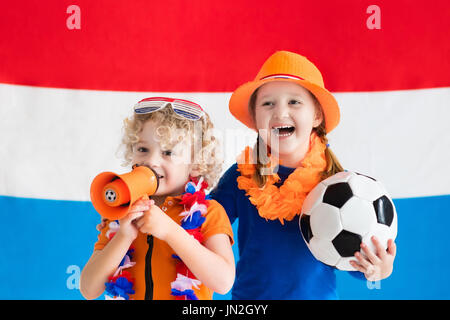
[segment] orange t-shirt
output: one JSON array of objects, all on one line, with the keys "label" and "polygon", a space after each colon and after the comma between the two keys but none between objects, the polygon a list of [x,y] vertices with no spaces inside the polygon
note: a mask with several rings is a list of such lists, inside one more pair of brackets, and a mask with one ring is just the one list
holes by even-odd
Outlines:
[{"label": "orange t-shirt", "polygon": [[[153,248],[151,258],[151,275],[153,282],[153,299],[158,300],[175,300],[175,296],[171,295],[171,282],[175,281],[177,275],[176,270],[177,260],[171,256],[176,253],[166,242],[153,237]],[[135,279],[134,288],[136,294],[130,295],[130,299],[141,300],[145,299],[146,283],[145,276],[146,256],[149,246],[147,242],[147,235],[139,232],[138,237],[134,240],[133,245],[135,250],[132,255],[132,261],[137,263],[133,267],[125,269],[131,273]],[[214,234],[225,234],[229,236],[231,244],[233,244],[233,234],[230,222],[224,209],[216,200],[208,200],[208,208],[204,223],[202,224],[201,229],[205,241]],[[166,197],[164,204],[159,207],[176,222],[180,225],[182,218],[179,214],[184,210],[183,205],[179,204],[181,196],[175,197]],[[192,288],[199,300],[208,300],[212,299],[213,291],[201,284],[198,289]],[[109,240],[105,235],[109,229],[109,221],[107,221],[107,225],[98,236],[98,240],[94,246],[94,250],[102,250]]]}]

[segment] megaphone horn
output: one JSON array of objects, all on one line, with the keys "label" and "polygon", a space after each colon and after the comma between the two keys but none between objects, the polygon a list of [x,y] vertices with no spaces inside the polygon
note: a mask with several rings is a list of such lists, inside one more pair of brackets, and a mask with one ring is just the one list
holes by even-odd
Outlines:
[{"label": "megaphone horn", "polygon": [[94,207],[101,216],[110,220],[117,220],[123,218],[127,214],[130,207],[135,201],[143,197],[147,198],[157,192],[159,184],[158,175],[151,168],[144,166],[134,166],[131,172],[120,175],[110,172],[105,172],[101,173],[95,177],[91,185],[90,194],[92,203]]}]

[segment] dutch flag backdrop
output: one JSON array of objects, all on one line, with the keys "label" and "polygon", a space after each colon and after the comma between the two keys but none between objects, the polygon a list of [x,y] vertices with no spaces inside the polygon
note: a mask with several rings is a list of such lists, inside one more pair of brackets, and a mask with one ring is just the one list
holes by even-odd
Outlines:
[{"label": "dutch flag backdrop", "polygon": [[[357,281],[345,272],[336,271],[341,299],[450,299],[450,252],[448,241],[450,226],[450,43],[447,36],[450,26],[450,8],[447,0],[417,1],[402,0],[348,1],[134,1],[76,0],[28,1],[0,1],[0,275],[0,299],[83,299],[78,289],[80,272],[90,256],[97,237],[96,224],[101,220],[89,200],[90,182],[101,171],[127,172],[116,153],[122,135],[122,120],[131,114],[133,104],[145,97],[159,95],[191,99],[203,105],[215,124],[224,149],[225,169],[232,164],[246,142],[253,143],[252,133],[231,116],[227,107],[231,92],[244,82],[253,79],[263,62],[276,50],[288,50],[304,54],[322,71],[326,87],[336,96],[341,108],[341,123],[329,136],[331,147],[345,167],[378,178],[392,194],[398,213],[397,257],[391,277],[378,283]],[[214,299],[230,299],[228,294]],[[236,243],[233,250],[238,260]]]}]

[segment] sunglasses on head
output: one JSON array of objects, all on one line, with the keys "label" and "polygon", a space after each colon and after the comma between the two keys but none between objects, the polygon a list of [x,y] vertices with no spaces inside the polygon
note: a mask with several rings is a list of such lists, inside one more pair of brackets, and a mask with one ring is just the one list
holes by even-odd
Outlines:
[{"label": "sunglasses on head", "polygon": [[164,108],[170,104],[172,108],[176,115],[182,118],[194,121],[198,120],[202,118],[205,113],[199,104],[187,100],[161,97],[152,97],[150,98],[146,98],[138,102],[134,107],[134,112],[137,114],[146,114],[150,113],[155,112]]}]

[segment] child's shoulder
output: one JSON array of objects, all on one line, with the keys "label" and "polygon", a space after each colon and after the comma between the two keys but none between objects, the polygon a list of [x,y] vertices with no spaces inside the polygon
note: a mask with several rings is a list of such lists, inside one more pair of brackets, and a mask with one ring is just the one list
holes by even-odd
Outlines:
[{"label": "child's shoulder", "polygon": [[238,170],[238,164],[236,163],[234,163],[225,171],[220,180],[221,180],[221,183],[236,183],[236,180],[240,173]]},{"label": "child's shoulder", "polygon": [[202,226],[202,231],[204,234],[205,239],[210,237],[211,235],[219,233],[227,234],[230,238],[232,244],[233,242],[233,234],[231,224],[227,214],[224,208],[220,203],[213,199],[207,200],[208,206],[207,210],[206,219]]},{"label": "child's shoulder", "polygon": [[226,215],[226,212],[224,208],[219,202],[214,199],[208,199],[210,200],[206,200],[207,204],[207,215],[214,214],[220,214],[225,213]]},{"label": "child's shoulder", "polygon": [[210,195],[211,197],[221,203],[228,210],[229,204],[233,202],[236,196],[236,194],[239,190],[238,188],[237,179],[240,175],[240,171],[237,171],[238,168],[237,163],[232,164],[223,174],[219,180],[216,186],[211,190]]}]

